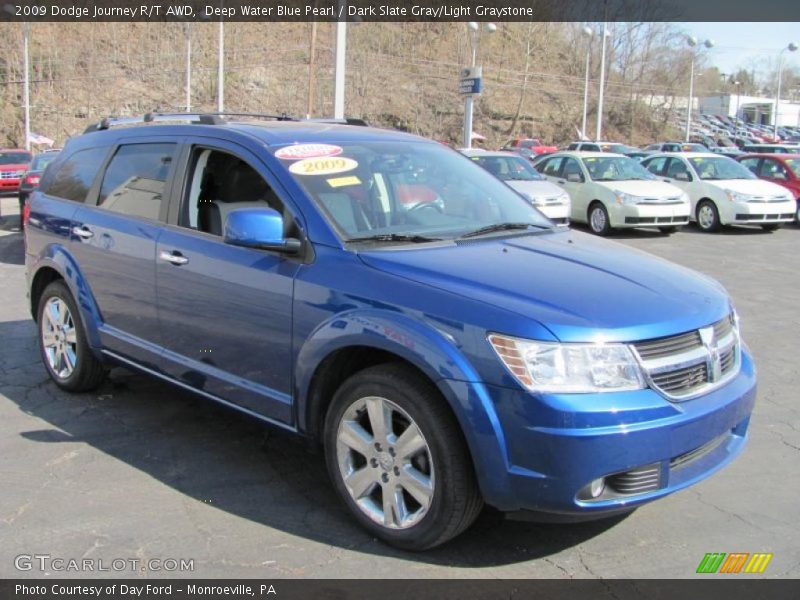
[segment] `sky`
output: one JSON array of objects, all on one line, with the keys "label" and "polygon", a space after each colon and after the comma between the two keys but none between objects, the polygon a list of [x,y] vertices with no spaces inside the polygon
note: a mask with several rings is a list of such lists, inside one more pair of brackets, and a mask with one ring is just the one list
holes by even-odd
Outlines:
[{"label": "sky", "polygon": [[[779,52],[791,42],[800,43],[800,22],[765,22],[707,23],[697,22],[684,24],[686,31],[695,36],[701,42],[707,39],[713,40],[716,46],[708,51],[708,64],[717,66],[722,73],[730,73],[741,67],[748,69],[763,70],[768,69],[770,64],[775,65]],[[800,50],[793,53],[788,52],[784,53],[785,65],[800,68]]]}]

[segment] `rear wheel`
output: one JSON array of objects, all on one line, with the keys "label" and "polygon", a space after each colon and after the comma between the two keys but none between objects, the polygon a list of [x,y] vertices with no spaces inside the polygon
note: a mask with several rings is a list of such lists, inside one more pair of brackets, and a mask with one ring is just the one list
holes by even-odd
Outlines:
[{"label": "rear wheel", "polygon": [[696,211],[696,220],[699,228],[705,232],[714,232],[719,230],[720,226],[719,214],[715,204],[709,200],[703,200],[698,203]]},{"label": "rear wheel", "polygon": [[611,231],[608,214],[606,209],[602,203],[598,202],[595,202],[590,205],[588,213],[588,221],[591,231],[597,235],[604,236],[608,235]]},{"label": "rear wheel", "polygon": [[38,313],[39,345],[43,363],[50,376],[59,387],[72,392],[80,392],[92,390],[102,382],[105,376],[105,369],[102,364],[93,354],[87,343],[80,314],[69,290],[62,281],[55,281],[46,287],[39,302]]},{"label": "rear wheel", "polygon": [[480,511],[482,504],[470,459],[458,424],[436,389],[413,370],[397,363],[366,369],[349,378],[335,394],[325,421],[324,443],[328,471],[337,491],[355,518],[373,535],[394,546],[408,550],[424,550],[441,544],[459,534],[472,523]]}]

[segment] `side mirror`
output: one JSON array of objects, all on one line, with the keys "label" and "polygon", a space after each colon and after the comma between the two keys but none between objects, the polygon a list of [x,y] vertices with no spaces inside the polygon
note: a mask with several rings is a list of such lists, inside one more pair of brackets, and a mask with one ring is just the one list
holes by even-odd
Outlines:
[{"label": "side mirror", "polygon": [[282,215],[273,208],[242,208],[232,210],[227,216],[224,233],[224,242],[235,246],[274,251],[290,254],[297,254],[302,247],[302,241],[292,238],[285,238],[283,233],[284,223]]},{"label": "side mirror", "polygon": [[685,181],[687,182],[692,180],[690,175],[686,172],[678,172],[677,174],[676,172],[674,179],[681,181]]},{"label": "side mirror", "polygon": [[583,183],[584,179],[582,175],[578,173],[570,173],[566,175],[566,180],[570,182],[579,183]]}]

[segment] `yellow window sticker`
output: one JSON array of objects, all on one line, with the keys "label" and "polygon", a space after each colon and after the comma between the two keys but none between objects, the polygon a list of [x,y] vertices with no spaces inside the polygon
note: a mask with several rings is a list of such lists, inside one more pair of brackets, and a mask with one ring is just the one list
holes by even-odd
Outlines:
[{"label": "yellow window sticker", "polygon": [[358,165],[357,161],[349,158],[341,157],[326,157],[322,158],[311,158],[300,160],[291,164],[288,170],[297,175],[326,175],[346,172],[355,169]]},{"label": "yellow window sticker", "polygon": [[361,180],[355,176],[345,176],[347,177],[332,178],[327,180],[327,182],[330,186],[335,188],[347,186],[357,185],[361,184]]}]

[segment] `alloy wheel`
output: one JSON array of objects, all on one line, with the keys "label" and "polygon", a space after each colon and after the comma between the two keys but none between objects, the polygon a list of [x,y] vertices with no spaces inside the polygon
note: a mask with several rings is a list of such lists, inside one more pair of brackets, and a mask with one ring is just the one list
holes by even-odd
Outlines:
[{"label": "alloy wheel", "polygon": [[61,298],[53,297],[48,300],[42,313],[41,334],[44,351],[50,370],[60,379],[66,379],[70,377],[76,368],[77,358],[77,333],[72,315],[66,303]]}]

